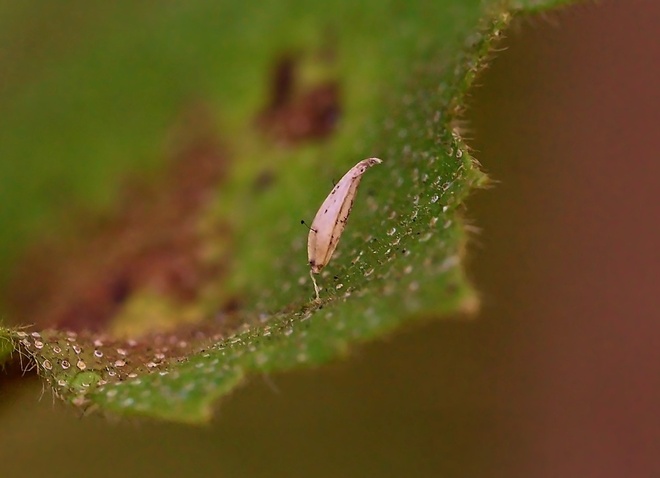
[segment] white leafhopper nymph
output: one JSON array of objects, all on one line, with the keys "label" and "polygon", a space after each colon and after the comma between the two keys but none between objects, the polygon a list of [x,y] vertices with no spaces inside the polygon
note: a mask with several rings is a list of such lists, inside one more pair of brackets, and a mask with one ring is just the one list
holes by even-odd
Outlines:
[{"label": "white leafhopper nymph", "polygon": [[369,167],[382,162],[379,158],[368,158],[359,162],[345,174],[335,186],[320,207],[311,225],[308,237],[308,258],[311,269],[310,274],[314,287],[317,301],[319,298],[319,290],[313,274],[318,274],[329,261],[336,248],[349,216],[362,176]]}]

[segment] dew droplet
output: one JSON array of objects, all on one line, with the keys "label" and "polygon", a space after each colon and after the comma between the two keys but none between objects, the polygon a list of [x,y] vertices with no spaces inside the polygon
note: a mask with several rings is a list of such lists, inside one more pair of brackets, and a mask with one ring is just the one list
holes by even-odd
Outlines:
[{"label": "dew droplet", "polygon": [[425,234],[421,236],[420,235],[419,242],[425,242],[429,240],[432,236],[432,233],[429,232]]},{"label": "dew droplet", "polygon": [[125,407],[129,407],[133,405],[134,403],[134,399],[131,397],[127,397],[121,402],[121,406]]}]

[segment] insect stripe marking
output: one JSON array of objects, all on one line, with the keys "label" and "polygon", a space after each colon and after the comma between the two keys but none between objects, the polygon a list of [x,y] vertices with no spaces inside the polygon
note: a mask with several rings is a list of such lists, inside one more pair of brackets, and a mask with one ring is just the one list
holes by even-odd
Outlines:
[{"label": "insect stripe marking", "polygon": [[379,158],[369,158],[359,162],[344,175],[326,198],[319,209],[312,223],[308,237],[308,258],[311,269],[310,274],[314,283],[317,298],[318,300],[318,289],[313,274],[318,274],[329,261],[337,246],[340,237],[343,232],[352,208],[359,184],[363,175],[369,167],[382,162]]}]

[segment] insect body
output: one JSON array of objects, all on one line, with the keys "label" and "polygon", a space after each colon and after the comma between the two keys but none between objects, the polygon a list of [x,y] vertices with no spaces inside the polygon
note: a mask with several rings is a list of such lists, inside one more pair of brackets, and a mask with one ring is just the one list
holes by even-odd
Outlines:
[{"label": "insect body", "polygon": [[329,261],[338,243],[340,237],[344,229],[354,201],[357,190],[363,174],[370,167],[383,161],[377,158],[368,158],[359,162],[345,174],[335,186],[322,204],[315,217],[310,228],[308,239],[308,258],[311,269],[310,273],[314,286],[317,300],[319,298],[319,290],[313,274],[318,274]]}]

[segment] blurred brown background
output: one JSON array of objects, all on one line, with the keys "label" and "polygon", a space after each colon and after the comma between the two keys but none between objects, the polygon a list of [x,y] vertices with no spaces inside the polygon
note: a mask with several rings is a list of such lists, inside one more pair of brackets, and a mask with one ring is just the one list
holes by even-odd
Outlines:
[{"label": "blurred brown background", "polygon": [[125,476],[259,476],[626,477],[660,477],[660,288],[659,112],[660,108],[660,2],[640,0],[583,5],[540,17],[519,19],[511,30],[505,46],[473,94],[469,118],[471,142],[485,168],[499,184],[472,197],[468,215],[483,231],[475,239],[469,269],[483,297],[483,311],[475,320],[432,323],[358,350],[349,361],[314,370],[256,379],[221,404],[214,425],[202,429],[163,424],[110,422],[97,416],[79,420],[72,411],[52,402],[48,393],[38,402],[38,384],[19,390],[0,409],[4,432],[0,441],[1,476]]}]

